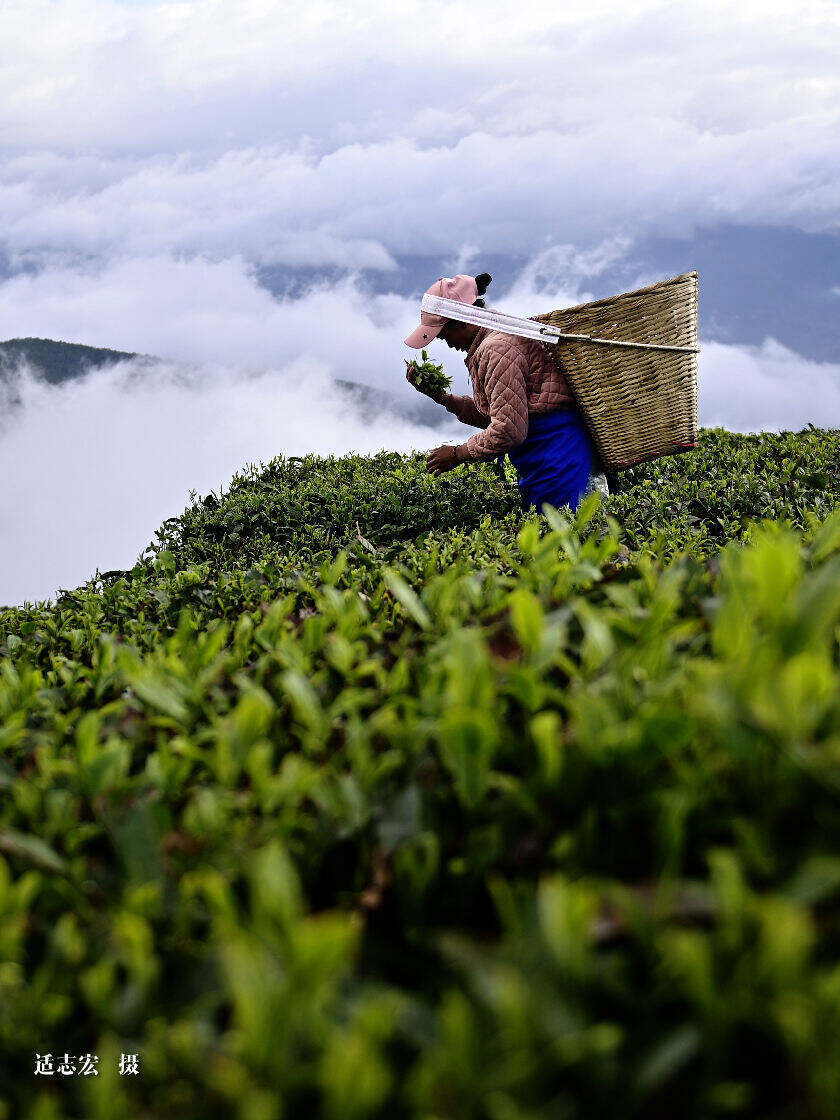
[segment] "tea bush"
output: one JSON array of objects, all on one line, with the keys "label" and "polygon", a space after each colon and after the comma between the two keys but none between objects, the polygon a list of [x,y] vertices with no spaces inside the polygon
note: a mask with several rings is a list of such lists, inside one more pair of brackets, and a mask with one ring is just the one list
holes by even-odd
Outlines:
[{"label": "tea bush", "polygon": [[[561,1117],[833,1117],[840,1109],[840,532],[836,432],[747,437],[712,430],[693,454],[636,468],[604,507],[592,496],[574,516],[521,514],[510,479],[486,467],[429,479],[415,457],[281,460],[247,471],[164,526],[140,563],[57,599],[0,614],[0,1089],[9,1117],[381,1117],[531,1120]],[[35,1053],[99,1054],[99,1077],[33,1078]],[[141,1076],[117,1076],[119,1052],[140,1054]]]}]

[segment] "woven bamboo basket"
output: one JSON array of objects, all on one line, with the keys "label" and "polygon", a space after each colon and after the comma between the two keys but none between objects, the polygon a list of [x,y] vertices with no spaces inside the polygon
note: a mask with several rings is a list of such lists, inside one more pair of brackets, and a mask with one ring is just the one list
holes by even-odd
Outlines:
[{"label": "woven bamboo basket", "polygon": [[[571,389],[606,470],[616,472],[657,457],[682,453],[697,446],[698,278],[694,271],[635,291],[531,317],[567,333],[595,337],[578,339],[563,338],[548,348]],[[595,339],[689,348],[671,350],[609,345]]]}]

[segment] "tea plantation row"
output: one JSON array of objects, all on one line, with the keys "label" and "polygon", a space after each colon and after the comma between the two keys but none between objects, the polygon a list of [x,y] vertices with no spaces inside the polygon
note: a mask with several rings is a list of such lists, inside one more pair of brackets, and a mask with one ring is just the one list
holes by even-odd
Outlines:
[{"label": "tea plantation row", "polygon": [[[840,1109],[840,439],[835,431],[742,437],[712,429],[695,453],[635,469],[603,509],[591,498],[573,519],[521,515],[509,480],[485,466],[431,480],[415,457],[281,460],[244,474],[164,526],[142,563],[45,604],[0,613],[0,1091],[9,1117],[297,1117],[528,1120],[583,1117],[834,1117]],[[34,1053],[99,1054],[98,1077],[34,1078]],[[118,1076],[119,1052],[140,1054],[141,1076]]]}]

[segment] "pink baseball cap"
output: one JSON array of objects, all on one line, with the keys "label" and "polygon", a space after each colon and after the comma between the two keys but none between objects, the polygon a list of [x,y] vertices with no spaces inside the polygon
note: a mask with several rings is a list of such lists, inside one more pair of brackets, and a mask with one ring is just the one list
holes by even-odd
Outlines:
[{"label": "pink baseball cap", "polygon": [[[458,275],[452,278],[441,278],[427,289],[427,294],[448,298],[472,305],[478,297],[478,286],[475,278],[465,275]],[[405,340],[406,345],[413,348],[422,348],[438,335],[448,321],[445,317],[421,311],[421,323]]]}]

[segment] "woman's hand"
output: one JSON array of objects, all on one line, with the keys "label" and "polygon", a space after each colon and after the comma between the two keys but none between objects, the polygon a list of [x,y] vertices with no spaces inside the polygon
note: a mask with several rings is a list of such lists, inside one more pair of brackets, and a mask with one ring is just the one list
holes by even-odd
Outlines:
[{"label": "woman's hand", "polygon": [[459,465],[460,461],[457,457],[455,446],[443,445],[434,449],[428,454],[426,462],[427,470],[431,473],[435,475],[441,474],[453,469]]},{"label": "woman's hand", "polygon": [[443,403],[446,395],[445,391],[434,393],[428,390],[424,390],[417,382],[417,370],[407,362],[406,379],[417,391],[428,397],[437,403]]}]

